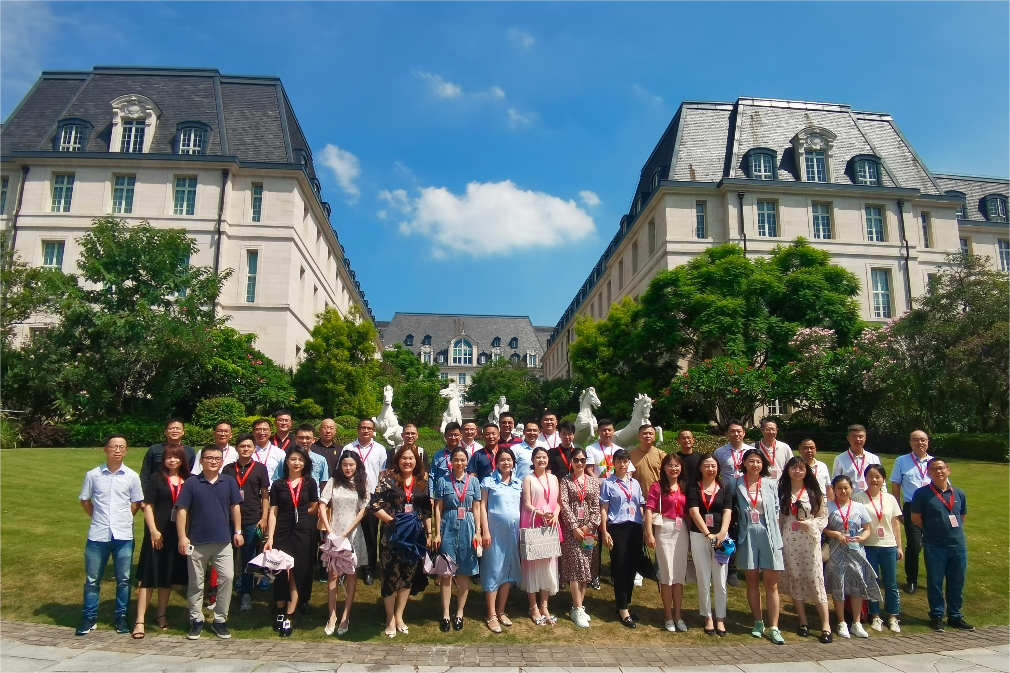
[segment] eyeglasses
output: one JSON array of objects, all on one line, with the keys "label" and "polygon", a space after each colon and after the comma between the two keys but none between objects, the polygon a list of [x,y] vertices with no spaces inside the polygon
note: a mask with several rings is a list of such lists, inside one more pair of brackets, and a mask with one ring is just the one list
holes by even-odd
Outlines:
[{"label": "eyeglasses", "polygon": [[226,428],[224,429],[216,429],[215,432],[218,433],[226,433],[231,432],[231,429]]},{"label": "eyeglasses", "polygon": [[209,462],[221,462],[223,461],[223,457],[216,457],[202,456],[201,459],[206,461]]}]

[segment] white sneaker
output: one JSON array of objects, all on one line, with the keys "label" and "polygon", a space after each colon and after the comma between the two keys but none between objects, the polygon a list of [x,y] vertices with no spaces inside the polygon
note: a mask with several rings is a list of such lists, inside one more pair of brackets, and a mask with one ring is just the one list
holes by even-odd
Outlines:
[{"label": "white sneaker", "polygon": [[874,630],[880,632],[883,630],[883,622],[880,617],[875,615],[872,620],[870,627]]},{"label": "white sneaker", "polygon": [[839,622],[837,629],[837,633],[839,637],[847,639],[851,637],[849,631],[847,624],[844,622]]},{"label": "white sneaker", "polygon": [[671,632],[676,632],[677,628],[676,627],[676,622],[673,620],[669,620],[665,622],[664,627],[666,631]]},{"label": "white sneaker", "polygon": [[889,630],[895,633],[900,633],[901,629],[897,617],[892,615],[889,619],[888,626]]},{"label": "white sneaker", "polygon": [[572,607],[570,611],[570,618],[579,628],[589,628],[589,623],[584,608]]},{"label": "white sneaker", "polygon": [[643,586],[643,578],[640,574],[636,573],[634,580],[634,586],[638,587]]},{"label": "white sneaker", "polygon": [[860,622],[854,622],[851,630],[854,635],[860,638],[868,638],[869,636],[865,630]]}]

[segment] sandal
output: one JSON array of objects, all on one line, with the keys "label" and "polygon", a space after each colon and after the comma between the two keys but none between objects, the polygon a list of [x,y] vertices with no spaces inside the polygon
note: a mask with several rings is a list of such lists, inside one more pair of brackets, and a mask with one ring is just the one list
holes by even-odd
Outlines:
[{"label": "sandal", "polygon": [[509,627],[513,625],[513,622],[509,618],[507,614],[502,613],[497,616],[499,622],[502,626]]},{"label": "sandal", "polygon": [[494,633],[502,633],[502,629],[498,619],[494,615],[492,617],[486,620],[486,624],[489,630]]},{"label": "sandal", "polygon": [[142,622],[138,622],[134,624],[134,629],[132,633],[132,639],[137,640],[144,639],[146,635],[145,631],[137,631],[136,628],[138,626],[144,627],[146,623]]},{"label": "sandal", "polygon": [[167,616],[165,614],[161,614],[156,616],[156,620],[159,628],[162,630],[167,630],[171,628],[167,620]]},{"label": "sandal", "polygon": [[[537,608],[530,608],[529,611],[530,617],[534,624],[538,626],[543,626],[547,624],[546,618],[540,615]],[[533,617],[534,611],[537,611],[537,616]]]}]

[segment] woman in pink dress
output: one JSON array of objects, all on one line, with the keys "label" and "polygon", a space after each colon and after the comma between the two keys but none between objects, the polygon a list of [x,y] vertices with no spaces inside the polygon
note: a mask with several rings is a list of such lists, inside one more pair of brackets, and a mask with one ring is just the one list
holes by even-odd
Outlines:
[{"label": "woman in pink dress", "polygon": [[[558,501],[559,483],[555,476],[547,472],[548,452],[544,447],[538,447],[532,451],[533,472],[524,478],[522,493],[522,505],[520,523],[520,528],[529,528],[545,525],[556,527],[560,508]],[[548,612],[548,597],[557,593],[559,588],[557,557],[532,561],[521,561],[521,586],[528,593],[530,617],[536,625],[556,624],[557,618]]]}]

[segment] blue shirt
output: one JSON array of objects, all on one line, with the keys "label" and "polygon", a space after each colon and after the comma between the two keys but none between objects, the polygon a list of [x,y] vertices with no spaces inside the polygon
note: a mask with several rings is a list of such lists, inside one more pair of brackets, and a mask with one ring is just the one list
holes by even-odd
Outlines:
[{"label": "blue shirt", "polygon": [[532,474],[532,452],[534,447],[530,447],[526,442],[522,442],[510,447],[516,457],[515,466],[513,470],[513,478],[522,482],[528,474]]},{"label": "blue shirt", "polygon": [[[309,452],[310,461],[312,466],[311,471],[311,475],[317,484],[325,484],[329,477],[328,461],[321,455],[313,452]],[[273,481],[282,478],[285,460],[277,464],[271,479],[271,486]]]},{"label": "blue shirt", "polygon": [[492,464],[492,458],[488,456],[488,452],[493,450],[490,448],[482,448],[475,451],[468,462],[466,470],[477,478],[481,482],[492,475],[495,471],[497,453],[491,453],[495,460],[495,465]]},{"label": "blue shirt", "polygon": [[177,508],[188,510],[188,525],[187,536],[194,546],[204,544],[219,544],[231,542],[234,529],[230,511],[231,506],[241,504],[243,497],[236,480],[229,475],[220,474],[215,482],[210,483],[201,472],[191,478],[186,480],[176,502]]},{"label": "blue shirt", "polygon": [[[927,453],[926,457],[920,461],[912,452],[900,456],[895,460],[890,479],[891,483],[901,483],[902,502],[910,503],[916,490],[931,483],[928,472],[927,463],[934,457]],[[910,526],[910,521],[905,523]]]},{"label": "blue shirt", "polygon": [[429,495],[433,498],[437,497],[436,488],[440,480],[444,477],[448,477],[451,473],[451,466],[446,446],[434,453],[430,461],[428,479],[428,487]]},{"label": "blue shirt", "polygon": [[[916,490],[911,501],[911,512],[922,515],[923,522],[922,531],[922,540],[924,544],[942,547],[965,549],[966,545],[963,527],[964,517],[967,512],[966,496],[963,491],[948,483],[947,491],[942,492],[943,503],[931,484]],[[958,526],[953,526],[950,519],[952,513],[958,522]],[[945,506],[951,503],[953,497],[952,511]]]},{"label": "blue shirt", "polygon": [[[601,483],[601,505],[606,502],[607,508],[607,525],[626,523],[642,523],[641,509],[646,503],[638,481],[628,475],[621,482],[622,486],[618,484],[617,474],[613,474]],[[632,495],[629,502],[628,492]]]},{"label": "blue shirt", "polygon": [[86,473],[79,498],[83,501],[90,500],[93,508],[92,519],[88,534],[88,540],[99,542],[108,542],[112,540],[133,540],[134,534],[132,503],[144,500],[139,474],[124,465],[115,472],[111,472],[106,464],[92,469]]},{"label": "blue shirt", "polygon": [[[434,498],[442,499],[443,513],[462,507],[468,511],[472,508],[474,501],[481,501],[480,481],[474,476],[467,474],[461,479],[455,479],[451,474],[440,479],[435,488]],[[461,503],[457,491],[463,492],[463,499]]]}]

